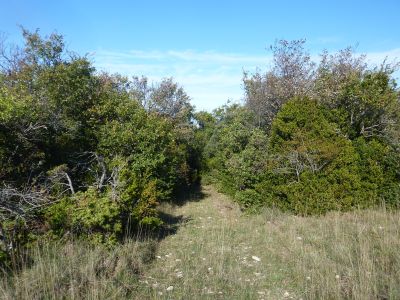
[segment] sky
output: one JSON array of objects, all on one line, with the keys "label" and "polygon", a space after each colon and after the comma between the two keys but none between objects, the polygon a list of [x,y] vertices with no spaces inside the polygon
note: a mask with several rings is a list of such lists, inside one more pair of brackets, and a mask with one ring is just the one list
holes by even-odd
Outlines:
[{"label": "sky", "polygon": [[163,78],[172,77],[186,90],[197,110],[211,110],[230,101],[238,102],[243,98],[242,80],[243,71],[254,72],[258,69],[265,72],[271,65],[271,53],[268,49],[277,39],[307,39],[306,46],[314,58],[326,48],[330,53],[349,46],[356,46],[356,52],[366,54],[371,65],[377,65],[386,57],[391,61],[400,57],[400,4],[400,0],[360,1],[356,0],[320,1],[252,1],[220,1],[216,0],[188,1],[163,0],[157,1],[132,1],[36,0],[0,0],[0,30],[10,43],[22,43],[20,25],[29,30],[40,29],[41,34],[46,35],[55,32],[64,35],[68,49],[89,57],[98,70],[130,76],[146,76],[153,81],[159,81]]}]

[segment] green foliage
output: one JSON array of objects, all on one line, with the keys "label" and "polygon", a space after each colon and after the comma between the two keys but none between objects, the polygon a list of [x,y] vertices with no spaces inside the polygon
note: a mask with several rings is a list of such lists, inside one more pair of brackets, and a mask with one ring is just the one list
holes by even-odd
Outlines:
[{"label": "green foliage", "polygon": [[[233,196],[245,209],[251,209],[264,205],[273,206],[302,215],[321,214],[331,210],[347,211],[358,207],[362,208],[384,203],[390,207],[398,207],[400,202],[399,150],[400,144],[399,128],[400,116],[399,92],[392,76],[398,65],[383,63],[380,68],[369,69],[364,56],[356,56],[352,48],[347,48],[332,55],[322,52],[319,65],[312,62],[308,53],[304,48],[304,40],[292,41],[279,41],[271,48],[274,60],[272,68],[264,73],[244,74],[245,106],[224,107],[213,113],[218,122],[205,149],[205,159],[210,178],[214,179],[223,191]],[[254,147],[254,141],[258,141],[258,146]]]},{"label": "green foliage", "polygon": [[381,72],[369,72],[361,79],[357,78],[353,78],[347,82],[335,104],[347,113],[346,123],[348,129],[346,133],[349,137],[353,139],[359,136],[371,137],[372,136],[381,136],[389,126],[395,122],[396,114],[398,107],[398,102],[394,84],[387,73]]},{"label": "green foliage", "polygon": [[45,218],[48,226],[51,230],[51,233],[58,237],[62,237],[64,234],[68,233],[71,228],[71,222],[70,217],[74,207],[74,203],[68,198],[64,198],[50,206],[44,211]]},{"label": "green foliage", "polygon": [[115,243],[122,233],[122,214],[121,207],[117,202],[112,200],[108,194],[99,194],[95,189],[90,189],[84,192],[80,192],[71,197],[66,198],[56,204],[49,207],[46,212],[46,219],[53,234],[60,237],[67,233],[74,234],[86,237],[95,242],[99,242],[109,244]]},{"label": "green foliage", "polygon": [[211,170],[211,176],[220,182],[220,189],[234,197],[237,190],[242,190],[252,183],[253,177],[260,171],[258,167],[263,164],[261,154],[253,158],[246,156],[255,154],[257,148],[262,148],[262,145],[265,141],[262,130],[257,130],[252,121],[253,117],[252,113],[245,108],[235,105],[229,107],[225,107],[223,111],[217,112],[216,120],[219,120],[215,127],[210,139],[206,145],[204,151],[204,156],[206,163],[207,169]]},{"label": "green foliage", "polygon": [[[277,206],[301,214],[307,214],[324,213],[330,210],[347,210],[357,205],[359,198],[355,198],[362,186],[356,165],[358,158],[350,142],[340,133],[335,123],[330,122],[330,113],[314,101],[307,99],[294,99],[285,104],[272,124],[270,144],[271,162],[269,169],[272,177],[279,177],[274,180],[279,182],[272,192],[272,203]],[[368,196],[365,201],[371,201]]]},{"label": "green foliage", "polygon": [[14,220],[3,220],[0,224],[0,269],[19,269],[26,258],[26,250],[32,246],[37,239],[37,235],[30,229],[38,226],[38,222],[35,220],[12,219]]},{"label": "green foliage", "polygon": [[199,169],[204,173],[210,171],[206,162],[205,148],[213,133],[216,125],[217,121],[213,114],[206,112],[202,111],[194,114],[195,123],[197,121],[197,128],[195,131],[195,135],[194,139],[195,143],[192,147],[193,151],[192,151],[195,156],[194,158],[196,161]]},{"label": "green foliage", "polygon": [[95,240],[102,242],[112,243],[116,242],[117,238],[122,232],[121,207],[107,195],[100,195],[94,190],[91,189],[83,193],[76,195],[76,207],[73,209],[71,219],[71,225],[74,232],[87,234],[90,235],[95,233]]},{"label": "green foliage", "polygon": [[[66,52],[62,35],[54,34],[43,39],[38,32],[23,31],[26,47],[9,60],[3,61],[0,75],[0,189],[7,185],[19,196],[9,196],[11,204],[0,201],[1,218],[14,222],[16,218],[26,218],[25,211],[35,211],[29,215],[38,225],[34,228],[26,222],[26,228],[31,230],[32,234],[42,234],[48,227],[55,238],[70,234],[97,242],[113,244],[122,237],[124,232],[134,230],[139,226],[155,228],[163,224],[158,216],[157,206],[161,201],[170,200],[180,189],[189,187],[198,177],[200,164],[195,155],[200,152],[191,118],[193,109],[184,90],[170,79],[166,79],[148,95],[140,93],[137,84],[119,75],[98,74],[89,59]],[[39,191],[46,201],[31,197],[30,190]],[[31,201],[28,206],[24,201],[16,202],[19,198]],[[15,60],[18,64],[7,64]],[[15,224],[14,229],[20,231]]]},{"label": "green foliage", "polygon": [[215,131],[206,148],[208,152],[208,163],[214,177],[222,188],[221,190],[233,196],[242,207],[249,210],[255,210],[264,204],[303,215],[322,214],[332,210],[346,211],[356,208],[365,208],[385,202],[389,206],[399,206],[399,157],[394,148],[382,138],[366,137],[350,138],[343,130],[344,112],[340,109],[330,109],[317,101],[306,98],[294,98],[283,105],[274,120],[268,138],[264,131],[252,125],[251,120],[247,121],[249,126],[245,126],[242,108],[235,108],[229,117],[224,117]]},{"label": "green foliage", "polygon": [[252,212],[256,211],[265,205],[263,197],[256,191],[253,189],[245,189],[247,190],[237,191],[234,198],[236,202],[237,202],[245,209]]},{"label": "green foliage", "polygon": [[9,255],[8,251],[5,251],[7,250],[2,248],[4,248],[3,245],[0,249],[0,268],[4,269],[8,269],[9,267],[10,258]]},{"label": "green foliage", "polygon": [[354,145],[360,157],[360,173],[363,182],[368,183],[376,189],[377,196],[388,206],[398,208],[400,204],[400,171],[400,157],[399,152],[386,142],[378,139],[367,140],[364,138],[359,138],[354,141]]}]

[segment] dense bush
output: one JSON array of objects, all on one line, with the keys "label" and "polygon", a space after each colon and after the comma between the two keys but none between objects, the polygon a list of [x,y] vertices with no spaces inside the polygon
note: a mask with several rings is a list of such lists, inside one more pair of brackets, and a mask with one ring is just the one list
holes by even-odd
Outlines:
[{"label": "dense bush", "polygon": [[156,207],[162,201],[172,198],[174,194],[198,180],[199,161],[195,155],[199,150],[197,146],[195,128],[192,123],[193,109],[184,90],[168,78],[148,90],[146,78],[129,80],[119,75],[99,74],[88,59],[66,51],[62,36],[54,34],[46,38],[41,37],[37,31],[32,33],[24,30],[25,47],[6,56],[7,51],[2,51],[0,77],[0,182],[1,254],[2,260],[19,245],[26,244],[27,239],[19,238],[15,232],[37,234],[47,233],[59,237],[70,234],[87,238],[95,242],[111,244],[124,236],[125,232],[133,230],[139,226],[156,227],[161,224]]},{"label": "dense bush", "polygon": [[[240,112],[236,117],[237,125],[228,125],[229,121],[217,127],[213,137],[219,136],[218,141],[211,139],[206,149],[210,151],[208,163],[213,177],[221,186],[223,191],[229,193],[245,208],[255,208],[265,205],[271,205],[300,214],[318,214],[333,210],[349,210],[357,207],[361,208],[379,204],[384,202],[389,206],[399,206],[399,156],[393,147],[382,139],[377,137],[358,137],[352,140],[340,129],[340,123],[334,120],[342,120],[341,114],[334,110],[328,109],[314,100],[295,98],[284,105],[274,120],[268,137],[262,130],[250,126],[240,129]],[[228,135],[224,127],[235,128],[235,134]],[[240,136],[242,143],[237,142]]]},{"label": "dense bush", "polygon": [[[272,176],[279,176],[281,184],[274,188],[274,204],[301,214],[323,213],[330,210],[348,210],[355,207],[366,207],[379,203],[379,183],[385,180],[384,175],[375,156],[371,158],[374,162],[368,166],[361,167],[364,160],[351,140],[344,136],[336,123],[330,122],[329,119],[334,119],[334,115],[330,115],[330,111],[318,105],[315,101],[294,99],[285,104],[277,116],[272,126],[270,143],[271,153],[275,159],[271,165]],[[368,174],[374,171],[374,176],[370,178],[365,178],[364,171]],[[269,186],[265,182],[263,186]]]},{"label": "dense bush", "polygon": [[239,106],[235,105],[230,107],[226,107],[218,113],[217,119],[219,120],[204,150],[207,167],[210,171],[210,176],[220,182],[220,189],[234,197],[237,190],[242,190],[249,187],[262,169],[264,162],[264,155],[256,150],[261,150],[266,143],[264,134],[253,125],[253,114],[246,109]]},{"label": "dense bush", "polygon": [[244,79],[246,100],[245,106],[234,105],[213,113],[218,121],[213,128],[213,133],[205,148],[207,166],[211,177],[220,185],[221,190],[231,195],[246,209],[255,209],[264,205],[274,206],[303,215],[324,213],[331,210],[348,210],[367,207],[384,203],[389,207],[398,207],[400,203],[399,140],[400,109],[399,94],[394,81],[390,76],[394,69],[392,65],[384,65],[379,69],[368,69],[362,57],[355,57],[350,48],[330,56],[324,52],[319,67],[311,62],[303,47],[304,41],[285,42],[281,41],[273,48],[275,67],[264,75],[258,73],[250,77],[246,72]]}]

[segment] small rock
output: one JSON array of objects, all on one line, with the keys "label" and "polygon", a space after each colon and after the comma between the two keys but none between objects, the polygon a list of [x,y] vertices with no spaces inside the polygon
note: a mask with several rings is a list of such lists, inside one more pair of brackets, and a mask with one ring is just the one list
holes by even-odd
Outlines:
[{"label": "small rock", "polygon": [[262,260],[260,258],[256,256],[252,256],[252,259],[255,261],[259,262]]},{"label": "small rock", "polygon": [[168,286],[166,290],[169,291],[171,291],[175,288],[173,286],[169,286],[169,288]]},{"label": "small rock", "polygon": [[283,296],[287,298],[288,297],[290,296],[289,292],[286,291]]}]

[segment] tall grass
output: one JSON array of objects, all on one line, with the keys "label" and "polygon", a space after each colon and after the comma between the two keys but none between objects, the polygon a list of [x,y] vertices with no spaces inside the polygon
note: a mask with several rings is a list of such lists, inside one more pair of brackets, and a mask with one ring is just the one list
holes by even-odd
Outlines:
[{"label": "tall grass", "polygon": [[83,242],[69,242],[65,244],[55,243],[44,244],[33,249],[31,255],[34,261],[22,270],[2,279],[0,283],[0,299],[114,299],[131,298],[136,294],[138,283],[138,275],[143,272],[144,266],[154,257],[155,245],[154,241],[149,240],[142,242],[130,241],[111,250],[101,247],[94,247]]},{"label": "tall grass", "polygon": [[218,193],[211,187],[206,187],[203,191],[205,195],[204,200],[189,202],[178,207],[164,205],[163,210],[166,215],[173,215],[179,226],[176,233],[166,236],[160,241],[128,242],[111,250],[91,247],[81,243],[51,244],[35,250],[33,264],[11,277],[3,278],[0,284],[0,298],[11,299],[237,299],[400,299],[400,212],[380,209],[357,211],[343,214],[333,213],[318,217],[299,217],[268,209],[258,215],[245,215],[225,196]]}]

